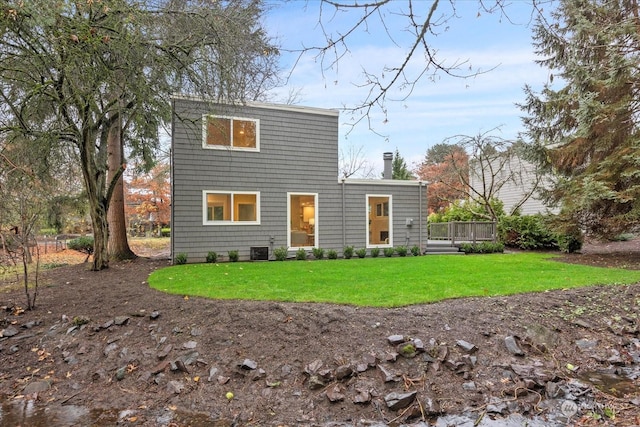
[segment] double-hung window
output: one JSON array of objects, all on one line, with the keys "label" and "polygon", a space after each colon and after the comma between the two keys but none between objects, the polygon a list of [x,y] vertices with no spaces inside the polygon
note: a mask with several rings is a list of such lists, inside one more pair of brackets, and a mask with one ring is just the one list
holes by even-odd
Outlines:
[{"label": "double-hung window", "polygon": [[203,191],[203,224],[207,225],[224,224],[259,224],[260,220],[260,192],[235,192]]},{"label": "double-hung window", "polygon": [[253,119],[204,115],[203,118],[203,147],[213,149],[227,149],[251,151],[259,151],[259,120]]}]

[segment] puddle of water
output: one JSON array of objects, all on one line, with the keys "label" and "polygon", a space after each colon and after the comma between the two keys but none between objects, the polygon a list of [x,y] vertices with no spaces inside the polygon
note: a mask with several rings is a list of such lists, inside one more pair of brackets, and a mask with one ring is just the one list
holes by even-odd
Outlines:
[{"label": "puddle of water", "polygon": [[640,388],[634,384],[634,383],[631,379],[614,374],[593,371],[591,372],[585,372],[579,375],[580,380],[592,385],[602,392],[606,393],[618,398],[636,394],[640,392]]},{"label": "puddle of water", "polygon": [[3,402],[0,407],[0,427],[28,426],[33,427],[59,427],[78,426],[109,427],[116,425],[131,418],[137,418],[139,422],[143,419],[153,422],[158,427],[173,425],[188,425],[192,427],[230,427],[233,423],[229,420],[213,420],[205,414],[193,414],[161,409],[153,413],[140,413],[134,410],[115,411],[111,410],[91,409],[84,406],[69,405],[52,407],[48,408],[36,403],[32,400],[17,400],[9,402]]},{"label": "puddle of water", "polygon": [[531,427],[555,427],[566,426],[566,422],[555,422],[548,420],[540,420],[535,417],[528,418],[518,414],[513,414],[506,417],[491,418],[490,416],[485,416],[480,420],[464,415],[454,415],[439,417],[436,422],[435,427],[447,427],[451,426],[462,427],[520,427],[524,426]]},{"label": "puddle of water", "polygon": [[70,405],[59,407],[53,409],[40,406],[35,404],[34,400],[15,400],[17,401],[3,403],[0,409],[0,426],[30,426],[37,427],[60,426],[89,425],[93,425],[98,419],[106,425],[115,423],[116,419],[107,419],[100,413],[81,406]]}]

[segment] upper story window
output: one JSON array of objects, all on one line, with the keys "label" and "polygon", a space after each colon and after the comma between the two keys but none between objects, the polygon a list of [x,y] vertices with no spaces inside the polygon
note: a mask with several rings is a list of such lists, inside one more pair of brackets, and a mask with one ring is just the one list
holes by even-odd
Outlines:
[{"label": "upper story window", "polygon": [[259,192],[227,192],[205,191],[203,193],[204,203],[203,224],[259,224],[260,213],[259,206]]},{"label": "upper story window", "polygon": [[254,151],[259,151],[259,121],[254,119],[239,118],[233,117],[224,117],[205,115],[203,118],[203,147],[217,149],[232,149]]}]

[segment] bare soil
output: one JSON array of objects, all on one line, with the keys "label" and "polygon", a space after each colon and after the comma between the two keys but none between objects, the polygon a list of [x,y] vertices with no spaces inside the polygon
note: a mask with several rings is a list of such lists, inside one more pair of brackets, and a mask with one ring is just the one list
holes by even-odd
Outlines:
[{"label": "bare soil", "polygon": [[[0,425],[230,426],[235,425],[285,426],[412,425],[476,425],[515,414],[550,425],[640,425],[639,393],[640,327],[638,316],[640,285],[605,286],[498,297],[460,299],[394,309],[363,308],[336,305],[214,300],[167,295],[149,288],[146,280],[152,271],[169,265],[166,259],[151,256],[114,264],[103,272],[89,272],[83,264],[64,266],[43,272],[35,310],[23,312],[25,293],[15,288],[0,292]],[[604,267],[640,268],[640,241],[586,245],[581,254],[559,256],[557,261],[589,264]],[[584,380],[589,371],[624,376],[625,382],[610,387]],[[442,421],[447,417],[462,414],[476,420],[470,424]],[[506,347],[508,336],[520,347],[521,355]],[[393,335],[402,336],[403,343],[391,343]],[[394,406],[394,397],[409,400]],[[576,408],[561,407],[569,400]]]}]

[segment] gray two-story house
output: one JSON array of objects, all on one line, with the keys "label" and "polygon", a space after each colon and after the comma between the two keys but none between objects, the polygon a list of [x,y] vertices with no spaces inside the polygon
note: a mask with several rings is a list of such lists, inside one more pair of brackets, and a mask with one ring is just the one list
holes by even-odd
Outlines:
[{"label": "gray two-story house", "polygon": [[[231,251],[238,251],[241,259],[273,259],[274,248],[285,247],[293,253],[301,248],[311,251],[315,247],[341,252],[345,246],[370,249],[403,246],[424,248],[426,244],[426,183],[417,181],[338,179],[338,112],[334,110],[285,105],[250,103],[239,105],[215,104],[191,97],[174,97],[173,102],[172,141],[172,231],[171,248],[172,258],[181,253],[186,254],[190,263],[203,261],[210,250],[225,257]],[[391,176],[391,155],[386,155],[385,176]]]}]

